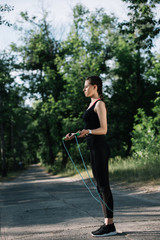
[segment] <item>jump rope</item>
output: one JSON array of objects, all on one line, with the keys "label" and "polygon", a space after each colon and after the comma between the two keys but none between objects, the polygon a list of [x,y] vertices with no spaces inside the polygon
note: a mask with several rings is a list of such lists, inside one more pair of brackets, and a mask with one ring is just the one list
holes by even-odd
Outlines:
[{"label": "jump rope", "polygon": [[80,172],[76,166],[76,165],[71,156],[65,144],[65,137],[62,138],[62,142],[67,153],[74,167],[80,176],[85,186],[91,195],[97,202],[101,204],[101,203],[105,204],[105,205],[109,211],[113,212],[113,210],[111,210],[101,197],[98,191],[96,186],[91,177],[86,166],[83,156],[80,149],[80,145],[79,145],[77,137],[81,134],[78,132],[74,134],[76,141],[76,142],[79,152],[83,165],[92,184],[99,198],[98,200],[97,197],[95,197],[89,187],[86,183],[83,177]]}]

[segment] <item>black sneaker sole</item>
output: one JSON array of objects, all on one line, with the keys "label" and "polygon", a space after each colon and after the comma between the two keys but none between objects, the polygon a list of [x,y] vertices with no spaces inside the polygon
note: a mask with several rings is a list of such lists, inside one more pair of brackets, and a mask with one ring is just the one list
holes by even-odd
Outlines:
[{"label": "black sneaker sole", "polygon": [[96,235],[92,234],[93,237],[102,237],[113,236],[117,234],[117,232],[115,231],[113,232],[112,232],[100,235]]}]

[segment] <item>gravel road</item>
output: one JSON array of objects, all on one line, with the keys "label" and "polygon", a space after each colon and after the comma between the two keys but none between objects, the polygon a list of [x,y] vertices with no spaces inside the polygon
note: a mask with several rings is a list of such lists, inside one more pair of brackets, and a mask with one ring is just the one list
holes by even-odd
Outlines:
[{"label": "gravel road", "polygon": [[[91,231],[96,229],[103,223],[103,217],[101,208],[97,202],[92,197],[81,181],[71,178],[60,178],[48,175],[42,168],[37,165],[32,165],[29,169],[24,171],[16,180],[0,183],[0,228],[1,240],[84,240],[94,239],[91,235]],[[156,240],[160,239],[160,193],[158,190],[152,191],[143,190],[138,188],[127,188],[122,184],[115,183],[110,185],[113,191],[115,210],[115,224],[118,234],[106,239],[119,240]]]}]

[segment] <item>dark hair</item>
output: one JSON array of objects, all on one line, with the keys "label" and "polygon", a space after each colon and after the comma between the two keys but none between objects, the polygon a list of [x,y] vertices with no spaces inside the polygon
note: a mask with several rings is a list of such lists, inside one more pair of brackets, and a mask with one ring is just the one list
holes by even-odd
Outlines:
[{"label": "dark hair", "polygon": [[102,89],[102,79],[98,76],[90,76],[85,79],[88,80],[89,80],[91,85],[97,85],[97,91],[102,101],[104,101],[104,99]]}]

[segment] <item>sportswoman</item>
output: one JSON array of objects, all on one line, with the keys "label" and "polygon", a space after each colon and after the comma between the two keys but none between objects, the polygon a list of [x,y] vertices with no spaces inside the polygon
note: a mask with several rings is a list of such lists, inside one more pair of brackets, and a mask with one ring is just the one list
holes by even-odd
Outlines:
[{"label": "sportswoman", "polygon": [[[87,145],[90,150],[90,156],[92,171],[97,185],[97,189],[103,201],[101,201],[104,218],[104,224],[97,230],[92,232],[92,236],[108,236],[117,235],[113,220],[113,198],[109,183],[108,168],[108,160],[110,153],[109,147],[105,139],[105,136],[107,132],[107,110],[104,101],[102,91],[102,81],[100,77],[96,76],[89,76],[85,81],[84,88],[83,90],[86,97],[90,97],[91,101],[89,107],[84,113],[83,117],[84,123],[84,128],[80,133],[79,138],[86,137]],[[70,134],[68,133],[65,137],[66,141],[75,138],[75,133]]]}]

